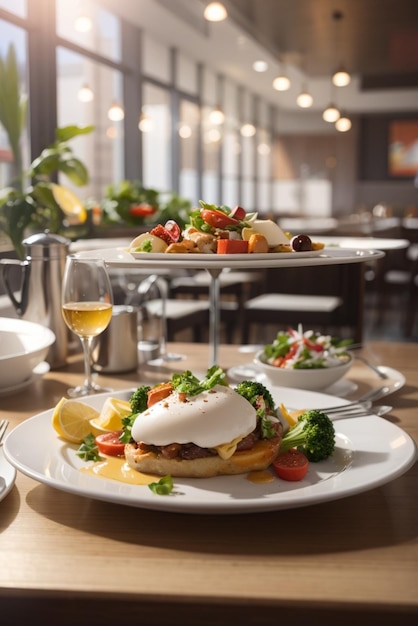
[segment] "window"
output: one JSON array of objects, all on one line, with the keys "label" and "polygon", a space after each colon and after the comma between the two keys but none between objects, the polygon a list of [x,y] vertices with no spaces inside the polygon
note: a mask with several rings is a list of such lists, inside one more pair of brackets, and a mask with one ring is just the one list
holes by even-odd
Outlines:
[{"label": "window", "polygon": [[[111,121],[108,117],[109,106],[114,102],[122,102],[122,74],[117,71],[64,48],[60,47],[57,51],[57,114],[58,126],[77,125],[81,126],[94,125],[94,132],[72,139],[71,145],[75,154],[88,168],[90,179],[89,185],[74,191],[85,200],[92,197],[97,200],[102,197],[106,185],[124,179],[124,165],[123,148],[124,144],[123,121]],[[90,98],[83,97],[83,90],[88,86],[90,90]],[[64,184],[71,186],[66,179]]]},{"label": "window", "polygon": [[56,0],[56,27],[58,36],[70,42],[116,62],[121,62],[121,32],[120,21],[116,16],[105,10],[91,0],[85,0],[81,2],[68,2],[68,0]]},{"label": "window", "polygon": [[142,112],[139,124],[142,135],[143,177],[142,183],[146,187],[153,188],[159,191],[171,191],[173,187],[171,179],[171,121],[170,94],[168,90],[145,81],[143,88],[143,99]]},{"label": "window", "polygon": [[189,199],[193,205],[197,205],[199,198],[199,173],[198,164],[199,160],[198,156],[199,144],[198,136],[200,123],[199,108],[196,103],[186,99],[182,99],[180,103],[178,132],[180,137],[180,157],[179,180],[179,192],[180,196]]}]

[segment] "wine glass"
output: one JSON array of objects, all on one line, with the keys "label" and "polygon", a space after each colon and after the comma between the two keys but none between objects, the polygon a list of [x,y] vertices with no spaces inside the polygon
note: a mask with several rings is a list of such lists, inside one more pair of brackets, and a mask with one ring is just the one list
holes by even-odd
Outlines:
[{"label": "wine glass", "polygon": [[112,288],[104,260],[89,258],[80,258],[75,255],[68,255],[66,261],[63,280],[62,295],[62,312],[65,322],[72,332],[79,336],[83,347],[85,379],[84,384],[68,390],[68,395],[72,398],[111,390],[101,387],[92,381],[92,358],[91,354],[93,339],[105,330],[111,321],[113,300]]}]

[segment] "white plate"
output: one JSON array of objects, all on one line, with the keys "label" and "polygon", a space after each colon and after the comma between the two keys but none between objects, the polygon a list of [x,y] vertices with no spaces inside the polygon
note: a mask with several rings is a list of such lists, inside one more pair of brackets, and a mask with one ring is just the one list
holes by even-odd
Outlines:
[{"label": "white plate", "polygon": [[2,447],[0,447],[0,501],[3,500],[13,487],[16,477],[16,471],[15,467],[8,462],[5,458]]},{"label": "white plate", "polygon": [[[287,260],[297,258],[310,258],[319,256],[325,252],[322,248],[321,250],[298,252],[266,253],[261,253],[256,255],[242,254],[233,254],[233,260],[240,262],[247,262],[253,258],[254,260],[267,261],[272,259],[283,260]],[[205,262],[221,261],[225,265],[231,258],[231,254],[205,254],[204,257]],[[151,253],[153,258],[158,261],[167,261],[167,253]],[[150,253],[142,252],[130,252],[134,259],[139,260],[143,260],[144,256],[149,256]],[[186,256],[192,260],[200,260],[203,254],[189,253]],[[183,260],[184,258],[184,254],[176,254],[174,253],[169,255],[174,261]]]},{"label": "white plate", "polygon": [[25,380],[17,384],[6,387],[0,387],[0,397],[11,395],[25,388],[31,384],[36,380],[41,377],[49,371],[50,367],[47,362],[43,361],[36,366],[32,371],[31,376]]},{"label": "white plate", "polygon": [[137,259],[125,248],[106,248],[79,252],[78,256],[84,258],[102,258],[108,266],[116,268],[151,268],[202,269],[208,270],[229,268],[236,269],[322,265],[354,263],[374,260],[384,256],[384,252],[376,250],[358,249],[341,249],[336,247],[310,253],[272,253],[268,254],[244,255],[172,254],[142,253],[137,255]]},{"label": "white plate", "polygon": [[[141,508],[186,513],[223,514],[248,513],[301,507],[346,497],[380,486],[400,476],[412,466],[416,457],[416,446],[411,437],[397,426],[376,416],[336,421],[336,449],[334,455],[325,462],[312,463],[305,479],[299,482],[288,482],[277,479],[267,484],[254,484],[245,479],[245,475],[220,477],[205,479],[175,479],[175,492],[168,496],[157,496],[145,486],[131,485],[113,480],[93,476],[78,471],[85,463],[76,456],[77,446],[65,443],[58,438],[51,424],[53,408],[26,420],[8,434],[4,443],[5,456],[18,470],[40,482],[58,489],[82,496]],[[282,388],[271,388],[276,403],[283,402],[287,407],[302,408],[328,406],[342,400],[329,395]],[[133,390],[82,398],[99,410],[108,395],[128,399]]]}]

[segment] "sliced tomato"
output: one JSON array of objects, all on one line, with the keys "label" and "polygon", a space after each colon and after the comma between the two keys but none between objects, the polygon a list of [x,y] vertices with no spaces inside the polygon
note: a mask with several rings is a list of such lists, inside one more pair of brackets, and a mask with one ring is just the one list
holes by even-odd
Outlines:
[{"label": "sliced tomato", "polygon": [[309,462],[306,456],[297,450],[293,448],[279,455],[278,456],[273,463],[273,467],[276,474],[279,478],[289,481],[299,481],[303,479],[308,472]]},{"label": "sliced tomato", "polygon": [[164,227],[170,234],[173,239],[173,242],[178,242],[181,234],[181,229],[180,227],[175,220],[169,220],[165,223]]},{"label": "sliced tomato", "polygon": [[305,345],[306,345],[309,350],[317,352],[322,352],[324,349],[322,345],[311,341],[307,338],[306,337],[302,339]]},{"label": "sliced tomato", "polygon": [[176,240],[168,229],[166,229],[163,225],[159,224],[157,226],[153,228],[150,232],[150,234],[155,236],[158,237],[164,241],[169,245],[172,243],[176,243]]},{"label": "sliced tomato", "polygon": [[213,210],[207,209],[202,209],[200,213],[203,220],[208,224],[214,228],[224,228],[228,226],[236,226],[239,222],[239,220],[229,216],[224,213],[220,211]]},{"label": "sliced tomato", "polygon": [[120,441],[120,437],[123,431],[119,430],[120,431],[113,431],[101,434],[95,437],[95,441],[98,448],[101,453],[111,456],[124,456],[124,452],[125,444]]},{"label": "sliced tomato", "polygon": [[147,396],[147,406],[150,407],[154,404],[168,397],[173,391],[173,387],[171,381],[166,383],[162,383],[153,387],[148,391]]},{"label": "sliced tomato", "polygon": [[219,239],[217,243],[217,254],[244,254],[248,253],[248,241],[236,239]]},{"label": "sliced tomato", "polygon": [[246,217],[246,213],[245,209],[237,205],[230,213],[230,217],[232,217],[238,220],[242,220]]},{"label": "sliced tomato", "polygon": [[143,217],[151,215],[155,213],[157,209],[153,206],[146,204],[140,204],[138,205],[131,205],[129,209],[129,214],[134,217]]}]

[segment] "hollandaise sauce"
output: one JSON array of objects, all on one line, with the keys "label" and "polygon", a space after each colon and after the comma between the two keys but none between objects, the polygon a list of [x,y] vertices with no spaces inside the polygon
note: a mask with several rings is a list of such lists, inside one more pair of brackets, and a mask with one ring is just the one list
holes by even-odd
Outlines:
[{"label": "hollandaise sauce", "polygon": [[274,480],[274,476],[268,471],[267,470],[263,471],[259,470],[261,471],[253,471],[249,473],[246,477],[248,481],[258,484],[263,484],[271,482],[275,481]]},{"label": "hollandaise sauce", "polygon": [[103,460],[86,467],[79,468],[81,472],[108,479],[112,479],[121,482],[137,485],[148,485],[161,477],[142,473],[131,468],[123,457],[103,456]]}]

